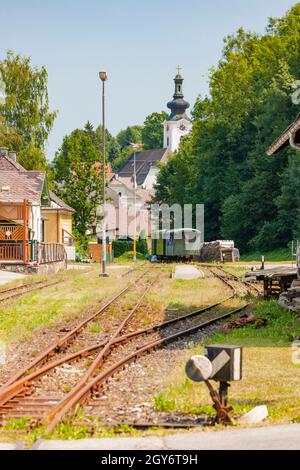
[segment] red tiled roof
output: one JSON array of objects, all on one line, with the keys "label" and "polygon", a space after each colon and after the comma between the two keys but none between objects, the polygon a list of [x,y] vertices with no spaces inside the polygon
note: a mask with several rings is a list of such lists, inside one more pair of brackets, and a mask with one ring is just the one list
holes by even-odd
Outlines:
[{"label": "red tiled roof", "polygon": [[22,171],[26,171],[24,167],[17,162],[13,160],[9,157],[2,155],[0,158],[0,171],[8,171],[13,170]]},{"label": "red tiled roof", "polygon": [[43,187],[45,180],[45,173],[40,171],[20,171],[12,170],[6,171],[0,170],[0,202],[23,202],[25,198],[30,202],[40,203]]},{"label": "red tiled roof", "polygon": [[[45,180],[45,172],[39,171],[28,171],[20,164],[9,157],[2,155],[0,158],[0,202],[8,201],[11,202],[18,202],[26,199],[32,202],[36,202],[40,201],[43,187]],[[50,199],[61,208],[67,211],[74,212],[74,210],[55,194],[51,191],[49,191]],[[10,186],[10,191],[2,191],[2,187]]]}]

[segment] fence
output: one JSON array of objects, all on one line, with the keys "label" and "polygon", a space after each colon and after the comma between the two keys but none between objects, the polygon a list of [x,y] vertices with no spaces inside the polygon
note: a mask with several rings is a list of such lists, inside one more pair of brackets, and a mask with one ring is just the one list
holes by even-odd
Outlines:
[{"label": "fence", "polygon": [[18,261],[23,260],[24,256],[24,250],[23,248],[24,246],[23,242],[0,242],[0,262],[1,260],[12,261]]},{"label": "fence", "polygon": [[65,248],[63,244],[51,243],[43,243],[34,241],[32,242],[31,255],[31,261],[35,261],[39,263],[39,264],[43,264],[61,261],[65,261],[66,257]]}]

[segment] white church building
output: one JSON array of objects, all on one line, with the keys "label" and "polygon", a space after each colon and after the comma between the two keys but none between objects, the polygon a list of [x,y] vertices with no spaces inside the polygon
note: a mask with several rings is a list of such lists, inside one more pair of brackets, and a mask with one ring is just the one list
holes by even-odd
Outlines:
[{"label": "white church building", "polygon": [[[124,165],[121,168],[118,173],[113,175],[109,183],[106,213],[106,226],[107,236],[112,240],[122,237],[132,237],[136,234],[139,235],[142,231],[148,235],[151,231],[148,207],[151,200],[154,194],[154,187],[159,172],[158,163],[166,163],[170,155],[178,150],[181,139],[191,131],[192,125],[191,119],[187,116],[186,112],[190,105],[184,100],[183,89],[183,78],[178,67],[178,72],[174,80],[175,84],[175,92],[172,99],[166,106],[171,110],[170,114],[164,123],[164,148],[137,152],[131,155]],[[134,167],[136,176],[136,190],[135,192],[134,173]],[[97,226],[97,234],[102,230]]]}]

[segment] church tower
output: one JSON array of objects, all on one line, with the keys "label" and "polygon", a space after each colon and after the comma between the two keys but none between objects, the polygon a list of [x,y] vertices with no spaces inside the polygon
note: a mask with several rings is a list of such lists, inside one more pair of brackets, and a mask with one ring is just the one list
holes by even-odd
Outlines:
[{"label": "church tower", "polygon": [[190,106],[188,102],[184,100],[183,89],[183,82],[184,80],[180,73],[180,68],[178,65],[177,74],[174,80],[175,84],[175,92],[173,96],[173,100],[168,103],[167,106],[171,111],[170,115],[164,123],[164,148],[168,148],[169,152],[174,152],[178,150],[181,139],[187,134],[189,133],[192,127],[192,120],[187,116],[186,111]]}]

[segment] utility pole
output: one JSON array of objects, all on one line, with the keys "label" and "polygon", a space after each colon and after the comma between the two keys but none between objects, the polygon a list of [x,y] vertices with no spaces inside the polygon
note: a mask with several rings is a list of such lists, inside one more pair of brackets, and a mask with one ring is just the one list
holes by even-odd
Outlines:
[{"label": "utility pole", "polygon": [[105,120],[105,83],[108,79],[108,74],[104,71],[99,71],[99,77],[102,82],[102,175],[103,179],[102,186],[102,196],[103,200],[102,204],[103,210],[103,219],[102,242],[102,272],[99,277],[108,277],[106,270],[106,218],[105,214],[106,194],[106,143]]},{"label": "utility pole", "polygon": [[141,149],[141,145],[136,143],[131,143],[131,145],[134,151],[133,157],[134,161],[134,173],[133,177],[134,181],[133,180],[134,186],[134,229],[133,250],[133,261],[136,261],[137,259],[136,243],[137,239],[137,220],[136,199],[137,182],[136,167],[136,152]]}]

